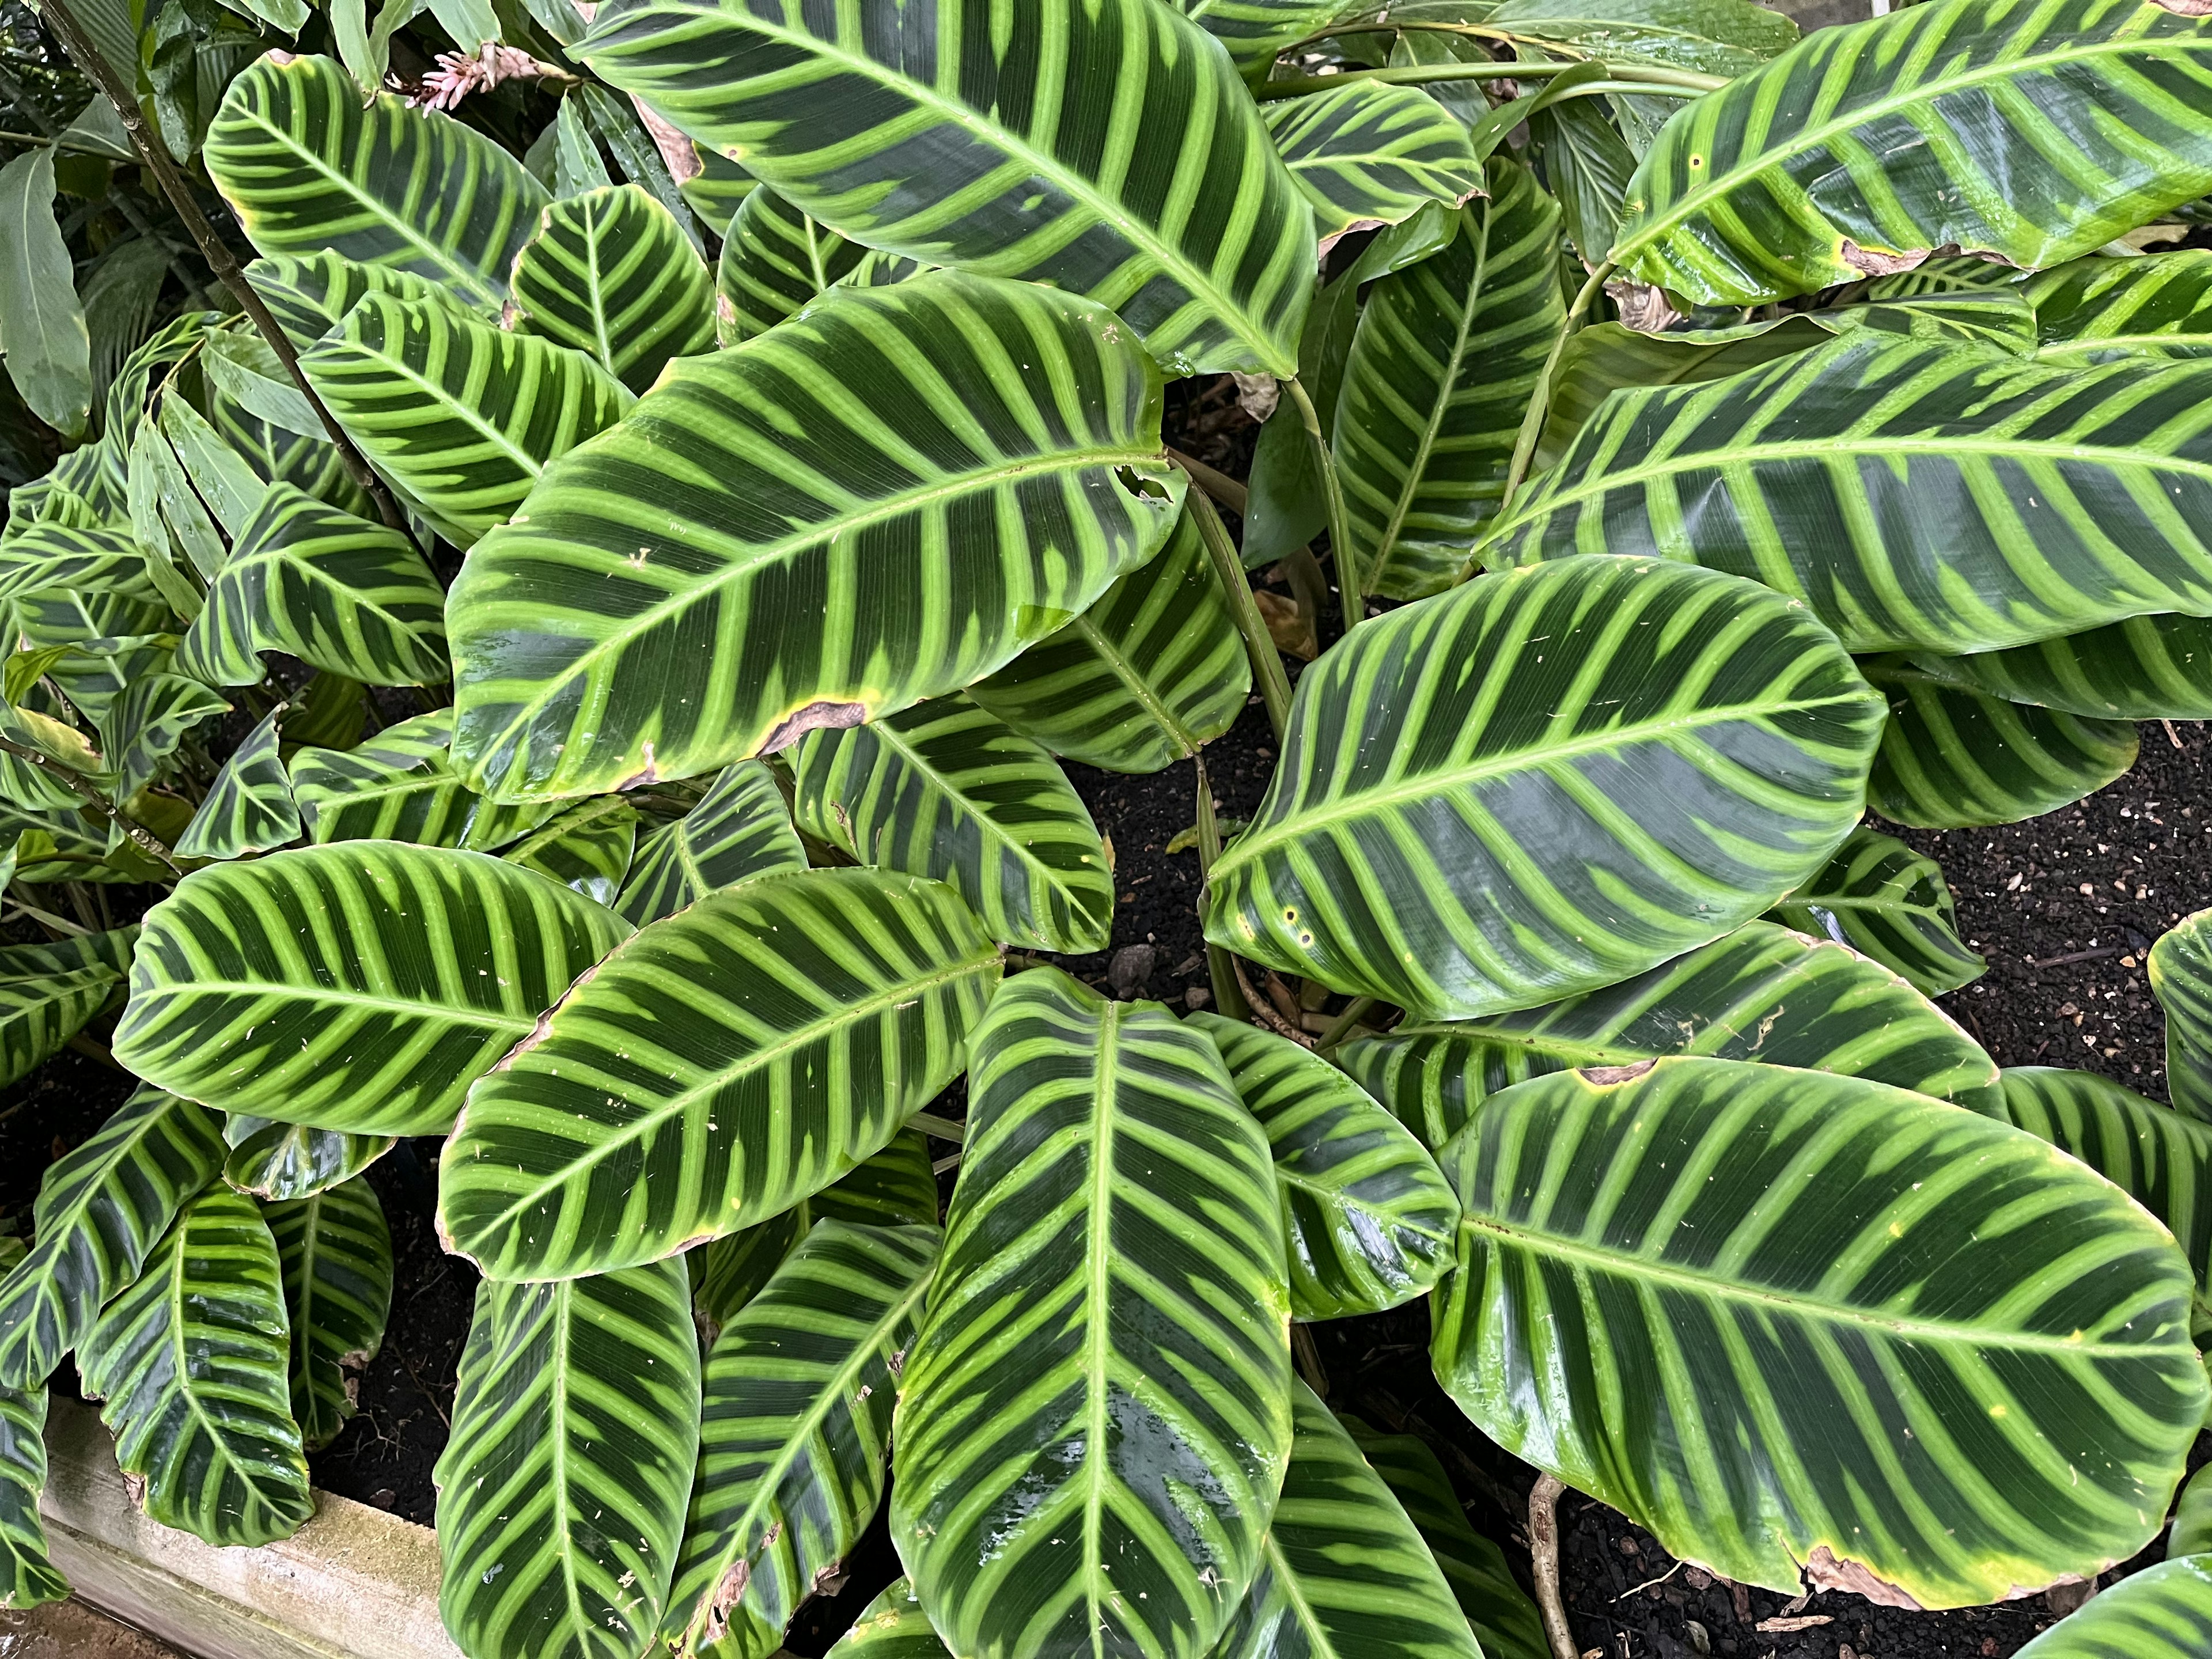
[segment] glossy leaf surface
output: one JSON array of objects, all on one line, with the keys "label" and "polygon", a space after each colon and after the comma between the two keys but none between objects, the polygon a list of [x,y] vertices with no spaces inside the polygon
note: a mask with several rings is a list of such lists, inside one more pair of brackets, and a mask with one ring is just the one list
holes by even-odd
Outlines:
[{"label": "glossy leaf surface", "polygon": [[39,1499],[48,1474],[44,1431],[47,1407],[47,1392],[42,1385],[29,1390],[0,1389],[0,1606],[13,1610],[26,1609],[69,1595],[71,1586],[51,1562]]},{"label": "glossy leaf surface", "polygon": [[2162,613],[2139,617],[2084,632],[2058,635],[2030,645],[1960,657],[1917,656],[1913,665],[1936,678],[2009,702],[2032,704],[2094,720],[2212,719],[2212,617]]},{"label": "glossy leaf surface", "polygon": [[1944,685],[1921,673],[1872,674],[1889,700],[1891,713],[1868,781],[1869,805],[1893,822],[1913,827],[1942,828],[2008,823],[2041,815],[2084,798],[2130,770],[2138,756],[2138,736],[2132,723],[2081,717]]},{"label": "glossy leaf surface", "polygon": [[715,284],[715,324],[720,344],[737,344],[777,325],[835,286],[858,266],[868,250],[835,234],[764,186],[753,190],[737,211],[719,261]]},{"label": "glossy leaf surface", "polygon": [[1483,174],[1464,124],[1420,88],[1362,81],[1301,98],[1262,105],[1261,112],[1279,154],[1313,209],[1324,246],[1350,231],[1401,222],[1431,200],[1455,207],[1485,191]]},{"label": "glossy leaf surface", "polygon": [[270,1204],[263,1212],[278,1248],[290,1332],[289,1389],[292,1413],[308,1450],[318,1449],[334,1440],[356,1410],[356,1376],[380,1350],[392,1291],[392,1245],[380,1203],[366,1180],[351,1179],[303,1198]]},{"label": "glossy leaf surface", "polygon": [[2037,273],[2022,289],[2035,314],[2038,358],[2054,362],[2094,362],[2129,358],[2189,358],[2212,356],[2212,251],[2189,249],[2128,258],[2089,257]]},{"label": "glossy leaf surface", "polygon": [[2212,1121],[2212,911],[2200,911],[2187,916],[2154,942],[2148,958],[2148,980],[2166,1017],[2168,1087],[2175,1107],[2202,1121]]},{"label": "glossy leaf surface", "polygon": [[645,392],[670,359],[713,349],[713,283],[703,261],[672,214],[639,185],[611,186],[556,202],[543,210],[536,233],[515,258],[508,325],[582,351],[634,393]]},{"label": "glossy leaf surface", "polygon": [[590,800],[550,820],[501,855],[568,886],[593,902],[612,908],[633,862],[639,815],[627,802],[604,797]]},{"label": "glossy leaf surface", "polygon": [[289,775],[281,760],[277,710],[261,720],[225,761],[174,850],[185,859],[225,860],[282,847],[300,837],[303,828]]},{"label": "glossy leaf surface", "polygon": [[354,1134],[309,1127],[246,1115],[230,1115],[222,1131],[229,1152],[223,1166],[223,1178],[233,1188],[270,1202],[309,1199],[359,1175],[396,1145],[393,1136]]},{"label": "glossy leaf surface", "polygon": [[1769,919],[1811,937],[1831,939],[1879,962],[1929,998],[1959,988],[1982,975],[1987,963],[1960,939],[1952,896],[1940,866],[1895,838],[1863,827],[1853,832],[1826,866],[1769,911]]},{"label": "glossy leaf surface", "polygon": [[137,930],[127,928],[46,943],[0,946],[0,1086],[21,1079],[65,1044],[116,995],[129,969]]},{"label": "glossy leaf surface", "polygon": [[657,830],[639,847],[614,908],[639,927],[672,914],[712,892],[757,875],[804,872],[808,860],[776,781],[764,763],[748,761],[726,768],[685,817]]}]

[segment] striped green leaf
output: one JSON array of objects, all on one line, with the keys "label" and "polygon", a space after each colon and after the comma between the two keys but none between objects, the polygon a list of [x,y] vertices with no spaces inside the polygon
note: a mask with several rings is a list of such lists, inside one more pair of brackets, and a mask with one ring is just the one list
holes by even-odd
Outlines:
[{"label": "striped green leaf", "polygon": [[235,543],[177,653],[179,672],[218,685],[258,685],[267,674],[260,653],[283,652],[319,669],[374,685],[436,684],[450,676],[443,647],[443,590],[422,556],[402,532],[326,506],[286,483],[273,483]]},{"label": "striped green leaf", "polygon": [[290,1535],[313,1513],[300,1429],[290,1414],[288,1386],[289,1324],[276,1244],[254,1200],[217,1184],[188,1202],[151,1250],[136,1282],[108,1304],[85,1343],[80,1366],[87,1396],[104,1401],[102,1419],[116,1435],[118,1466],[145,1482],[141,1505],[148,1516],[220,1546],[256,1545]]},{"label": "striped green leaf", "polygon": [[631,865],[635,846],[638,816],[635,809],[623,800],[601,796],[555,817],[501,854],[502,857],[567,885],[597,903],[613,908]]},{"label": "striped green leaf", "polygon": [[1268,1139],[1285,1237],[1292,1317],[1309,1321],[1381,1311],[1408,1302],[1431,1287],[1449,1258],[1457,1216],[1456,1199],[1416,1137],[1328,1061],[1285,1038],[1220,1016],[1198,1013],[1187,1019],[1210,1037],[1229,1070],[1231,1084]]},{"label": "striped green leaf", "polygon": [[[246,265],[244,274],[297,349],[304,350],[327,335],[369,293],[385,294],[400,301],[442,303],[468,315],[469,301],[455,298],[443,283],[388,264],[358,263],[337,252],[321,252],[263,257]],[[477,300],[479,313],[489,301]]]},{"label": "striped green leaf", "polygon": [[[457,673],[456,761],[496,799],[597,793],[656,778],[687,778],[790,743],[811,728],[851,725],[969,684],[1050,632],[1158,548],[1177,510],[1182,478],[1161,456],[1158,375],[1121,324],[1091,303],[1038,289],[940,271],[884,289],[837,290],[745,349],[679,361],[631,419],[548,474],[525,516],[476,550],[453,587],[448,612]],[[792,606],[840,619],[829,629],[785,627]]]},{"label": "striped green leaf", "polygon": [[1291,1440],[1287,1301],[1278,1207],[1265,1137],[1239,1102],[1212,1043],[1153,1003],[1109,1003],[1055,969],[1039,969],[1007,981],[973,1036],[968,1134],[942,1261],[922,1331],[904,1367],[895,1430],[891,1534],[931,1620],[956,1653],[983,1659],[1118,1650],[1199,1656],[1220,1637],[1261,1568],[1261,1543]]},{"label": "striped green leaf", "polygon": [[280,757],[279,709],[261,720],[226,760],[174,849],[181,858],[204,860],[230,859],[285,846],[302,835],[302,823],[289,778]]},{"label": "striped green leaf", "polygon": [[2031,645],[1960,657],[1916,656],[1913,665],[1935,678],[2011,702],[2036,704],[2063,713],[2101,720],[2212,719],[2212,618],[2174,614],[2138,616],[2105,627],[2045,639]]},{"label": "striped green leaf", "polygon": [[[1233,369],[1294,373],[1297,329],[1311,288],[1312,217],[1233,68],[1191,22],[1153,0],[1048,0],[1010,8],[986,0],[932,0],[900,30],[885,35],[854,14],[818,14],[792,0],[750,9],[695,0],[622,0],[605,8],[577,49],[595,74],[641,99],[697,140],[729,153],[796,208],[851,240],[933,264],[1052,285],[1118,313],[1171,374]],[[740,74],[699,75],[702,61],[738,64]],[[1182,158],[1164,169],[1139,165],[1138,157],[1156,153]]]},{"label": "striped green leaf", "polygon": [[367,1181],[356,1177],[306,1197],[268,1205],[264,1213],[279,1251],[290,1334],[289,1384],[292,1411],[308,1450],[318,1449],[334,1440],[355,1411],[358,1373],[376,1356],[383,1340],[394,1279],[392,1242],[381,1206]]},{"label": "striped green leaf", "polygon": [[43,1385],[27,1390],[0,1389],[0,1608],[21,1610],[64,1598],[71,1592],[69,1583],[51,1562],[39,1498],[46,1480],[47,1462],[43,1432],[47,1412],[47,1392]]},{"label": "striped green leaf", "polygon": [[1262,1546],[1262,1570],[1215,1653],[1221,1659],[1305,1659],[1329,1654],[1339,1659],[1486,1659],[1430,1551],[1390,1488],[1366,1461],[1352,1437],[1303,1382],[1291,1384],[1293,1437],[1283,1490]]},{"label": "striped green leaf", "polygon": [[1323,250],[1350,231],[1401,222],[1430,200],[1456,206],[1486,192],[1483,173],[1464,124],[1420,88],[1359,80],[1309,96],[1263,105],[1261,111],[1278,150],[1313,210]]},{"label": "striped green leaf", "polygon": [[701,1369],[681,1263],[664,1261],[550,1285],[482,1282],[460,1367],[450,1438],[435,1469],[444,1624],[471,1659],[637,1659],[659,1623],[677,1557],[699,1436]]},{"label": "striped green leaf", "polygon": [[1247,75],[1264,69],[1282,50],[1297,43],[1323,23],[1361,8],[1341,0],[1172,0],[1175,8],[1224,43],[1235,64]]},{"label": "striped green leaf", "polygon": [[725,346],[738,343],[775,327],[837,284],[860,263],[868,250],[829,230],[765,186],[749,193],[735,215],[720,258],[715,284],[715,320],[718,340]]},{"label": "striped green leaf", "polygon": [[639,185],[601,188],[543,208],[537,232],[515,258],[507,313],[510,328],[541,336],[584,352],[635,393],[647,390],[669,359],[714,349],[714,281],[701,256],[669,210]]},{"label": "striped green leaf", "polygon": [[145,555],[128,532],[110,528],[84,528],[49,521],[33,525],[0,545],[0,601],[46,590],[72,590],[111,592],[121,597],[148,600],[157,597],[146,572]]},{"label": "striped green leaf", "polygon": [[117,994],[129,969],[137,929],[126,928],[46,943],[0,947],[0,1087],[18,1081],[57,1052]]},{"label": "striped green leaf", "polygon": [[411,108],[399,97],[379,92],[364,106],[359,88],[329,58],[265,56],[232,82],[204,143],[206,167],[261,254],[308,258],[325,253],[423,278],[472,307],[495,311],[506,298],[509,267],[534,228],[547,193],[518,161],[486,137],[435,111]]},{"label": "striped green leaf", "polygon": [[486,801],[464,787],[447,763],[453,715],[447,708],[402,721],[351,750],[301,749],[293,755],[289,774],[295,801],[311,841],[319,844],[350,840],[389,840],[492,852],[529,833],[558,811],[557,802],[531,802],[507,805]]},{"label": "striped green leaf", "polygon": [[2027,281],[2021,291],[2034,311],[2038,358],[2053,362],[2089,363],[2133,359],[2194,358],[2212,356],[2212,251],[2189,249],[2129,258],[2089,257],[2040,272]]},{"label": "striped green leaf", "polygon": [[686,1254],[695,1317],[704,1341],[711,1346],[724,1328],[761,1292],[777,1269],[806,1237],[815,1220],[809,1201],[804,1200],[785,1212]]},{"label": "striped green leaf", "polygon": [[2156,1103],[2100,1075],[2075,1070],[2032,1066],[2006,1068],[2002,1074],[2006,1108],[2013,1123],[2069,1153],[2126,1192],[2165,1224],[2191,1263],[2202,1296],[2212,1302],[2212,1127],[2187,1114]]},{"label": "striped green leaf", "polygon": [[1338,1065],[1433,1148],[1443,1148],[1492,1094],[1527,1079],[1573,1068],[1629,1066],[1668,1054],[1690,1054],[1862,1076],[2003,1119],[1997,1066],[1950,1018],[1887,969],[1842,945],[1808,938],[1762,921],[1626,981],[1545,1006],[1449,1024],[1408,1021],[1384,1035],[1346,1042],[1335,1054]]},{"label": "striped green leaf", "polygon": [[632,399],[627,390],[586,355],[533,335],[510,332],[428,301],[404,301],[372,292],[362,300],[338,326],[301,356],[300,363],[316,392],[375,468],[463,549],[514,513],[550,461],[617,422]]},{"label": "striped green leaf", "polygon": [[1958,0],[1814,33],[1771,64],[1683,107],[1651,146],[1632,183],[1613,259],[1630,276],[1703,304],[1747,305],[1911,268],[1936,249],[1968,250],[2033,270],[2085,253],[2212,188],[2212,137],[2197,117],[2212,84],[2212,35],[2195,16],[2131,0]]},{"label": "striped green leaf", "polygon": [[2212,1644],[2212,1557],[2199,1555],[2172,1559],[2123,1579],[2040,1634],[2017,1652],[2016,1659],[2189,1659]]},{"label": "striped green leaf", "polygon": [[2183,1486],[2176,1503],[2172,1527],[2166,1540],[2169,1559],[2185,1555],[2212,1553],[2212,1479],[2206,1478],[2202,1466]]},{"label": "striped green leaf", "polygon": [[1767,915],[1771,919],[1800,933],[1837,941],[1884,965],[1927,997],[1954,991],[1981,976],[1987,966],[1984,957],[1966,946],[1960,937],[1952,896],[1940,865],[1893,837],[1863,828],[1855,830],[1825,867],[1793,890]]},{"label": "striped green leaf", "polygon": [[1474,1531],[1434,1451],[1413,1433],[1383,1434],[1348,1413],[1340,1419],[1370,1464],[1389,1487],[1426,1544],[1481,1645],[1485,1659],[1552,1659],[1538,1610],[1517,1582],[1498,1544]]},{"label": "striped green leaf", "polygon": [[1333,439],[1363,588],[1395,597],[1415,597],[1456,584],[1469,572],[1471,541],[1497,510],[1523,412],[1564,315],[1558,271],[1559,210],[1519,164],[1498,156],[1488,163],[1488,198],[1459,210],[1456,234],[1443,252],[1376,282],[1358,319],[1337,403]]},{"label": "striped green leaf", "polygon": [[1103,950],[1110,934],[1115,897],[1109,855],[1088,810],[1049,754],[963,697],[937,700],[853,729],[811,732],[796,749],[794,819],[800,830],[869,865],[945,881],[970,906],[991,937],[1004,943],[1076,953]]},{"label": "striped green leaf", "polygon": [[448,1247],[495,1278],[566,1278],[655,1260],[777,1214],[878,1150],[963,1067],[966,1036],[1001,972],[998,951],[951,890],[941,884],[869,871],[825,870],[758,878],[713,895],[635,933],[555,1007],[500,1067],[476,1083],[441,1158],[440,1228]]},{"label": "striped green leaf", "polygon": [[1617,392],[1582,430],[1563,459],[1521,499],[1479,554],[1492,568],[1584,550],[1659,555],[1745,574],[1804,601],[1855,651],[1917,650],[1951,654],[2000,648],[2155,611],[2212,612],[2212,550],[2199,537],[2198,495],[2212,448],[2212,364],[2048,366],[1999,353],[1855,331],[1828,345],[1708,386]]},{"label": "striped green leaf", "polygon": [[774,775],[764,763],[748,761],[727,767],[685,817],[659,830],[640,847],[613,908],[638,927],[671,915],[708,894],[757,875],[799,872],[807,868],[807,858]]},{"label": "striped green leaf", "polygon": [[[1504,0],[1486,13],[1486,21],[1516,37],[1581,48],[1609,62],[1683,68],[1731,77],[1747,74],[1797,43],[1797,24],[1748,0]],[[1402,18],[1409,14],[1393,7],[1390,15]]]},{"label": "striped green leaf", "polygon": [[244,1114],[228,1115],[222,1131],[229,1152],[223,1166],[223,1180],[235,1189],[270,1202],[308,1199],[353,1178],[391,1149],[396,1141],[391,1136],[362,1135],[307,1127]]},{"label": "striped green leaf", "polygon": [[1591,556],[1487,578],[1363,624],[1299,680],[1280,765],[1253,822],[1212,866],[1205,927],[1209,939],[1254,959],[1443,1018],[1462,1018],[1531,1005],[1617,981],[1730,931],[1820,868],[1856,823],[1881,706],[1829,634],[1802,608],[1744,581],[1663,562]]},{"label": "striped green leaf", "polygon": [[157,672],[138,678],[114,698],[101,725],[101,737],[116,799],[126,801],[167,772],[176,752],[197,726],[229,710],[233,704],[196,679]]},{"label": "striped green leaf", "polygon": [[876,1228],[828,1220],[811,1231],[759,1292],[722,1330],[706,1361],[699,1450],[683,1551],[661,1634],[677,1654],[700,1654],[723,1638],[738,1604],[763,1626],[781,1632],[823,1577],[836,1570],[881,1502],[893,1407],[937,1259],[939,1239],[935,1227]]},{"label": "striped green leaf", "polygon": [[2199,1120],[2212,1122],[2212,911],[2198,911],[2154,940],[2147,962],[2150,986],[2166,1016],[2168,1089],[2175,1107]]},{"label": "striped green leaf", "polygon": [[951,1652],[931,1626],[909,1580],[902,1577],[886,1588],[863,1612],[829,1651],[835,1659],[951,1659]]},{"label": "striped green leaf", "polygon": [[1888,698],[1890,713],[1868,782],[1868,805],[1894,823],[1914,827],[1945,828],[2014,823],[2056,810],[2100,789],[2131,769],[2139,752],[2136,728],[2130,722],[2085,718],[1942,684],[1923,673],[1905,669],[1869,669],[1869,677]]},{"label": "striped green leaf", "polygon": [[1455,1267],[1439,1289],[1432,1352],[1438,1378],[1478,1426],[1504,1447],[1644,1525],[1669,1553],[1740,1582],[1784,1590],[1849,1589],[1888,1606],[1959,1607],[2019,1594],[2125,1559],[2155,1534],[2211,1393],[2186,1332],[2191,1275],[2162,1227],[2111,1184],[2022,1132],[1869,1080],[1722,1060],[1670,1057],[1627,1072],[1567,1073],[1522,1084],[1479,1115],[1443,1158],[1465,1206]]},{"label": "striped green leaf", "polygon": [[1204,744],[1226,732],[1243,710],[1251,690],[1251,665],[1195,526],[1186,514],[1178,519],[1165,548],[1144,565],[1121,576],[1088,611],[996,672],[969,687],[967,696],[1011,726],[1067,759],[1122,773],[1151,773],[1196,755]]},{"label": "striped green leaf", "polygon": [[33,1210],[35,1244],[0,1285],[0,1389],[41,1389],[54,1369],[90,1332],[102,1306],[138,1278],[142,1264],[186,1200],[207,1184],[222,1167],[225,1149],[216,1119],[201,1106],[153,1088],[141,1087],[86,1141],[46,1169]]},{"label": "striped green leaf", "polygon": [[140,1076],[222,1109],[361,1134],[443,1133],[471,1080],[532,1030],[538,1015],[629,931],[619,918],[548,878],[483,854],[383,842],[349,842],[283,851],[248,863],[216,865],[191,874],[148,913],[113,1048],[118,1060]]}]

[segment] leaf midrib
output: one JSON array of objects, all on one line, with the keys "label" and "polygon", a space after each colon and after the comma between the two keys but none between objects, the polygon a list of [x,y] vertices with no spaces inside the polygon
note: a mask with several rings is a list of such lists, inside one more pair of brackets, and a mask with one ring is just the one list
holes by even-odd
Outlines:
[{"label": "leaf midrib", "polygon": [[1117,678],[1161,730],[1169,735],[1185,757],[1196,755],[1202,745],[1189,729],[1181,722],[1125,654],[1117,649],[1098,629],[1087,611],[1072,623],[1114,676]]},{"label": "leaf midrib", "polygon": [[446,1024],[456,1025],[478,1024],[520,1033],[532,1030],[533,1018],[472,1008],[459,1014],[451,1002],[408,1000],[368,993],[305,986],[285,981],[246,981],[197,977],[167,987],[173,996],[182,998],[208,992],[277,996],[300,1001],[367,1007],[417,1015],[437,1014]]},{"label": "leaf midrib", "polygon": [[1101,1615],[1101,1514],[1111,1474],[1105,1455],[1111,1443],[1106,1368],[1109,1360],[1109,1327],[1118,1073],[1118,1027],[1127,1004],[1109,1001],[1100,1016],[1093,1096],[1096,1129],[1090,1150],[1091,1159],[1085,1225],[1086,1318],[1085,1339],[1084,1595],[1090,1610],[1093,1659],[1107,1659],[1107,1622]]},{"label": "leaf midrib", "polygon": [[[1072,873],[1047,864],[975,800],[969,792],[942,769],[925,757],[891,721],[879,721],[866,727],[879,742],[899,755],[927,783],[945,793],[963,814],[975,821],[984,841],[998,844],[1003,855],[1032,872],[1051,890],[1058,894],[1079,914],[1083,907],[1073,884]],[[1033,793],[1028,798],[1033,805],[1039,797]],[[857,854],[862,850],[856,845],[853,849]]]}]

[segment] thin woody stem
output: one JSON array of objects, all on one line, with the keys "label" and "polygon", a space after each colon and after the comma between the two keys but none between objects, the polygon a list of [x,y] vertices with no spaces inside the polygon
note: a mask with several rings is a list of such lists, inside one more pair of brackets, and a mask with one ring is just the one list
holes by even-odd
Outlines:
[{"label": "thin woody stem", "polygon": [[73,790],[99,813],[118,827],[141,850],[180,877],[183,872],[174,861],[171,848],[149,831],[140,826],[108,800],[91,781],[34,748],[0,737],[0,751],[12,755]]}]

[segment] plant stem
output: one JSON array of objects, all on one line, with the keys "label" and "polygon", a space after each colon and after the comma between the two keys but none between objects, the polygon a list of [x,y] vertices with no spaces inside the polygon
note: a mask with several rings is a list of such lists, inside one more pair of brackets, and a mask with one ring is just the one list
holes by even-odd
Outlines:
[{"label": "plant stem", "polygon": [[1502,523],[1510,513],[1521,484],[1524,482],[1549,410],[1553,380],[1566,343],[1615,266],[1608,260],[1593,270],[1566,312],[1531,396],[1517,438],[1494,525]]},{"label": "plant stem", "polygon": [[137,823],[110,802],[88,780],[37,750],[5,738],[0,738],[0,750],[11,754],[59,781],[79,795],[99,813],[122,830],[138,848],[179,877],[183,874],[167,844]]},{"label": "plant stem", "polygon": [[1167,453],[1170,459],[1182,469],[1219,505],[1242,515],[1247,512],[1249,493],[1246,485],[1177,449],[1170,447]]},{"label": "plant stem", "polygon": [[1691,71],[1605,63],[1601,60],[1583,59],[1575,61],[1510,62],[1499,59],[1480,64],[1444,64],[1349,70],[1325,76],[1289,77],[1265,82],[1253,93],[1260,102],[1310,95],[1364,79],[1387,84],[1418,85],[1437,82],[1528,80],[1563,74],[1596,60],[1610,79],[1632,84],[1630,89],[1641,92],[1671,87],[1697,96],[1728,85],[1727,78]]},{"label": "plant stem", "polygon": [[1291,1328],[1293,1352],[1298,1371],[1315,1395],[1325,1400],[1329,1393],[1329,1381],[1310,1326],[1304,1323],[1293,1323]]},{"label": "plant stem", "polygon": [[1315,1044],[1317,1050],[1325,1053],[1339,1044],[1360,1020],[1373,1010],[1378,1001],[1374,996],[1356,997],[1320,1035]]},{"label": "plant stem", "polygon": [[1322,484],[1325,508],[1347,632],[1364,619],[1363,586],[1357,558],[1352,550],[1340,483],[1317,410],[1302,382],[1295,376],[1282,385],[1295,404],[1311,444]]},{"label": "plant stem", "polygon": [[1247,650],[1275,738],[1280,743],[1285,730],[1291,694],[1279,654],[1254,598],[1240,556],[1210,498],[1200,487],[1186,492],[1187,510],[1191,513]]},{"label": "plant stem", "polygon": [[235,297],[313,408],[354,483],[370,496],[387,527],[404,528],[404,520],[390,493],[324,404],[301,370],[295,349],[258,295],[246,279],[232,252],[202,212],[189,187],[164,149],[148,131],[134,92],[124,84],[62,0],[44,0],[41,16],[51,25],[70,58],[109,100],[145,166],[194,240],[212,272]]},{"label": "plant stem", "polygon": [[925,1111],[914,1114],[906,1120],[907,1127],[921,1128],[929,1136],[957,1145],[964,1145],[965,1128],[963,1123]]},{"label": "plant stem", "polygon": [[1540,1475],[1533,1486],[1529,1500],[1528,1530],[1532,1553],[1532,1576],[1545,1631],[1555,1659],[1581,1659],[1569,1628],[1559,1587],[1559,1550],[1556,1504],[1565,1489],[1560,1480],[1547,1474]]},{"label": "plant stem", "polygon": [[[1197,796],[1198,852],[1201,877],[1201,903],[1206,883],[1222,848],[1208,776],[1201,756],[1193,755]],[[1216,1007],[1225,1018],[1243,1019],[1249,1014],[1238,984],[1232,957],[1223,947],[1208,940],[1206,949],[1209,978]]]}]

